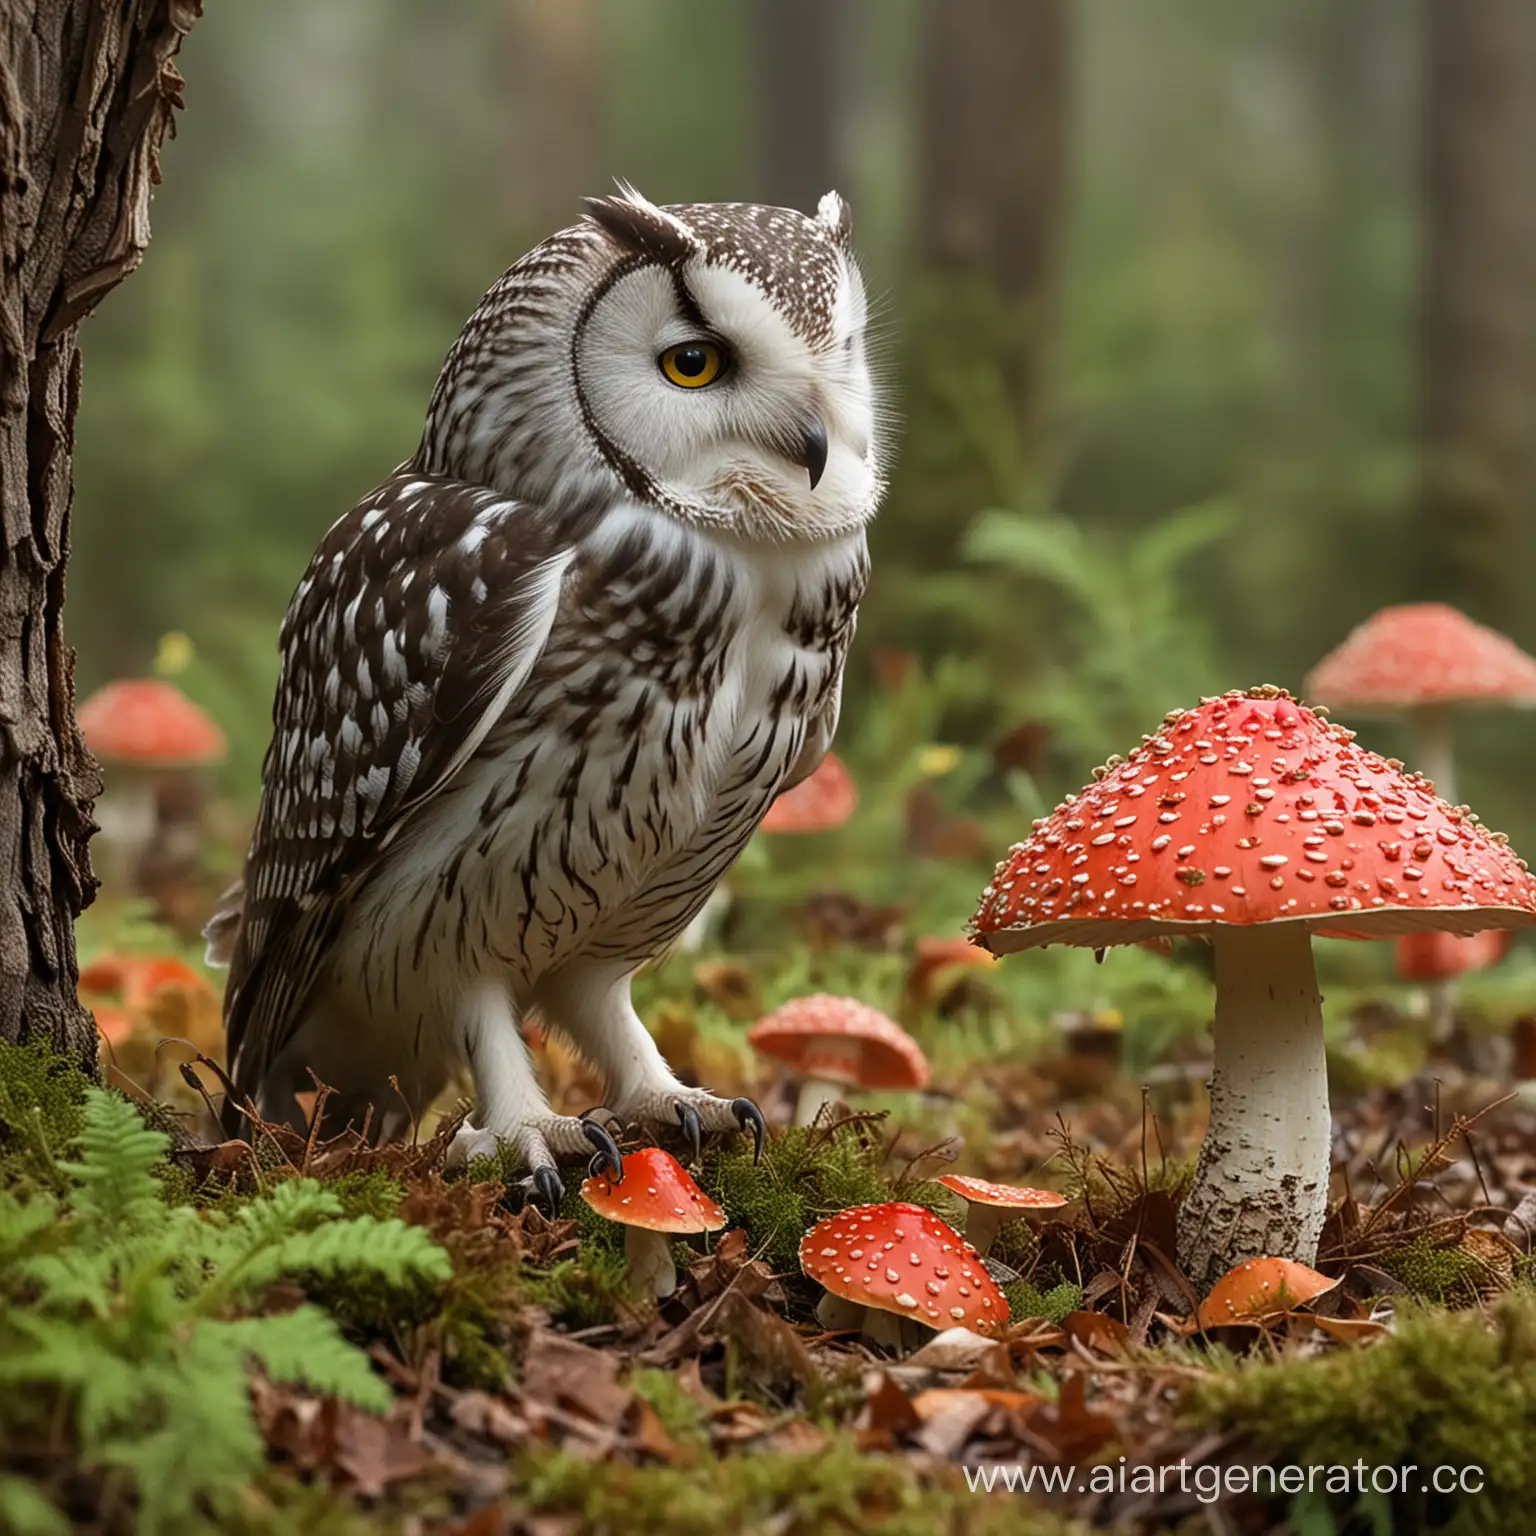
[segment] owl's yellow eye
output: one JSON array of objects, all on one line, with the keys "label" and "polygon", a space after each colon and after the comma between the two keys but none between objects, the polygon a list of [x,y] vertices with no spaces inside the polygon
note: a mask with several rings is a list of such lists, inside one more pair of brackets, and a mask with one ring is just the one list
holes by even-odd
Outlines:
[{"label": "owl's yellow eye", "polygon": [[661,354],[659,361],[662,372],[669,382],[686,389],[697,389],[715,382],[724,372],[726,360],[721,348],[714,343],[706,341],[693,341],[669,348]]}]

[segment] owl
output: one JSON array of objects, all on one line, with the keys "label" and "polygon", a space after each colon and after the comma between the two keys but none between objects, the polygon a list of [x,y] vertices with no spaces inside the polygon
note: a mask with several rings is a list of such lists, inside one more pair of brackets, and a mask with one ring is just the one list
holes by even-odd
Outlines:
[{"label": "owl", "polygon": [[[266,1118],[303,1126],[296,1093],[326,1083],[330,1116],[382,1136],[402,1131],[466,1068],[477,1099],[450,1152],[454,1162],[508,1143],[542,1196],[558,1198],[560,1160],[583,1155],[618,1168],[611,1118],[642,1133],[764,1130],[757,1108],[678,1081],[631,1003],[634,973],[679,937],[746,844],[776,795],[805,778],[823,757],[837,725],[843,669],[868,571],[865,530],[883,494],[882,439],[865,343],[867,307],[844,200],[829,192],[812,215],[752,204],[653,205],[627,186],[518,260],[486,294],[447,354],[416,453],[328,530],[293,596],[280,632],[281,671],[258,816],[241,877],[208,924],[210,958],[230,964],[225,1004],[233,1126],[251,1104]],[[602,1077],[607,1115],[556,1115],[537,1082],[521,1023],[536,1010]]]}]

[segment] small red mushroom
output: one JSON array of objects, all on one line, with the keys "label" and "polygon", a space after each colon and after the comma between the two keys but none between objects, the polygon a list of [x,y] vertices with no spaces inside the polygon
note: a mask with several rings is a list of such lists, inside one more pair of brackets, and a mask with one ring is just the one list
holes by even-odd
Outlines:
[{"label": "small red mushroom", "polygon": [[225,735],[209,716],[170,683],[156,678],[115,681],[91,696],[79,709],[77,719],[87,745],[107,770],[107,788],[96,808],[103,839],[115,847],[122,874],[126,874],[155,835],[157,818],[155,780],[163,774],[200,768],[221,760],[227,751]]},{"label": "small red mushroom", "polygon": [[802,1271],[827,1291],[817,1308],[818,1319],[829,1329],[859,1328],[873,1341],[894,1349],[903,1346],[904,1324],[916,1323],[938,1331],[961,1325],[982,1336],[999,1337],[1009,1322],[1008,1303],[980,1257],[967,1240],[928,1210],[902,1201],[849,1208],[820,1222],[807,1233],[799,1245]]},{"label": "small red mushroom", "polygon": [[797,1105],[795,1125],[811,1125],[823,1106],[834,1101],[847,1088],[913,1090],[927,1086],[930,1068],[920,1046],[901,1026],[877,1009],[851,998],[817,994],[788,1002],[753,1026],[746,1037],[754,1049],[792,1067],[805,1078]]},{"label": "small red mushroom", "polygon": [[840,827],[850,819],[858,803],[857,790],[851,775],[839,758],[829,751],[816,769],[797,785],[777,796],[759,826],[762,831],[771,834],[822,832]]},{"label": "small red mushroom", "polygon": [[726,1214],[696,1183],[683,1167],[665,1151],[650,1146],[623,1157],[623,1179],[617,1182],[606,1172],[587,1178],[579,1193],[593,1210],[626,1229],[625,1250],[631,1281],[645,1293],[661,1299],[672,1294],[677,1285],[676,1268],[671,1254],[670,1235],[716,1231],[728,1224]]},{"label": "small red mushroom", "polygon": [[967,1208],[965,1232],[967,1238],[981,1255],[989,1252],[1002,1226],[1020,1218],[1028,1211],[1063,1207],[1067,1199],[1057,1192],[1002,1184],[960,1175],[944,1175],[935,1180],[965,1201]]},{"label": "small red mushroom", "polygon": [[1403,979],[1433,984],[1445,982],[1463,974],[1497,964],[1508,951],[1511,936],[1508,930],[1491,930],[1464,936],[1433,931],[1406,935],[1396,941],[1395,958],[1397,972]]},{"label": "small red mushroom", "polygon": [[1451,802],[1454,792],[1450,716],[1456,706],[1536,707],[1536,659],[1522,651],[1514,642],[1443,603],[1421,603],[1384,608],[1353,630],[1343,643],[1320,662],[1307,679],[1308,694],[1333,707],[1359,712],[1400,713],[1408,718],[1414,733],[1418,767],[1431,781],[1440,797]]},{"label": "small red mushroom", "polygon": [[1489,834],[1468,811],[1438,801],[1423,778],[1354,745],[1352,733],[1324,721],[1276,688],[1210,698],[1193,710],[1174,711],[1130,758],[1110,760],[1094,783],[1042,820],[999,866],[973,920],[974,931],[996,953],[1063,942],[1097,948],[1173,934],[1206,938],[1214,948],[1216,993],[1211,1119],[1193,1185],[1180,1211],[1180,1254],[1196,1281],[1212,1279],[1239,1261],[1272,1252],[1312,1260],[1326,1210],[1330,1168],[1330,1125],[1321,1010],[1309,939],[1312,932],[1376,938],[1435,929],[1462,934],[1536,923],[1536,883],[1499,834]]},{"label": "small red mushroom", "polygon": [[1217,1281],[1197,1310],[1196,1323],[1202,1329],[1239,1324],[1256,1324],[1291,1311],[1336,1288],[1341,1281],[1324,1276],[1308,1266],[1284,1258],[1265,1256],[1237,1265]]},{"label": "small red mushroom", "polygon": [[[1442,800],[1456,801],[1452,715],[1460,707],[1536,707],[1536,660],[1502,635],[1443,603],[1423,603],[1386,607],[1360,625],[1314,669],[1307,682],[1308,692],[1325,703],[1357,713],[1402,714],[1412,734],[1414,766],[1425,774]],[[1430,984],[1431,1033],[1443,1040],[1455,1025],[1455,976],[1476,966],[1462,965],[1439,976],[1420,976]],[[1447,936],[1422,936],[1417,959],[1398,954],[1421,971],[1453,965],[1458,944]],[[1474,953],[1470,946],[1461,946],[1462,955]]]}]

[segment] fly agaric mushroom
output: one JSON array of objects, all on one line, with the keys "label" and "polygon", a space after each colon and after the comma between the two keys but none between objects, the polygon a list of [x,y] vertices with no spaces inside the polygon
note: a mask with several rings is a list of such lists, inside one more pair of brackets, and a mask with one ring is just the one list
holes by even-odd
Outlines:
[{"label": "fly agaric mushroom", "polygon": [[1395,941],[1395,962],[1398,975],[1407,980],[1433,984],[1446,982],[1465,973],[1495,965],[1505,956],[1511,937],[1507,930],[1489,930],[1463,937],[1443,932],[1429,932],[1406,935]]},{"label": "fly agaric mushroom", "polygon": [[972,1245],[929,1210],[903,1201],[853,1207],[821,1221],[802,1238],[799,1251],[802,1271],[826,1290],[816,1310],[823,1327],[836,1330],[858,1328],[871,1340],[893,1349],[902,1347],[911,1322],[941,1331],[958,1325],[985,1336],[1000,1336],[1009,1321],[1008,1303]]},{"label": "fly agaric mushroom", "polygon": [[835,754],[828,752],[816,769],[797,785],[777,796],[760,824],[760,830],[769,834],[810,833],[832,830],[845,824],[853,814],[858,802],[857,790],[849,771]]},{"label": "fly agaric mushroom", "polygon": [[1256,1323],[1297,1308],[1336,1288],[1342,1282],[1325,1276],[1305,1265],[1283,1258],[1267,1256],[1243,1262],[1220,1278],[1197,1309],[1196,1324],[1200,1329]]},{"label": "fly agaric mushroom", "polygon": [[846,1088],[910,1090],[927,1086],[930,1067],[919,1045],[900,1025],[876,1009],[854,999],[818,994],[788,1002],[749,1029],[747,1040],[756,1050],[790,1066],[805,1078],[797,1104],[795,1125],[811,1125],[824,1105],[834,1102]]},{"label": "fly agaric mushroom", "polygon": [[724,1211],[702,1191],[685,1169],[667,1152],[651,1146],[629,1154],[622,1158],[623,1179],[616,1182],[608,1171],[585,1179],[579,1192],[593,1211],[626,1228],[625,1251],[630,1279],[641,1290],[659,1299],[671,1295],[678,1284],[670,1243],[671,1235],[716,1231],[728,1224]]},{"label": "fly agaric mushroom", "polygon": [[1438,602],[1387,607],[1364,622],[1314,668],[1307,681],[1307,693],[1333,707],[1364,713],[1400,713],[1408,718],[1413,733],[1417,768],[1431,780],[1439,797],[1451,802],[1455,792],[1450,712],[1458,705],[1536,707],[1536,660],[1499,633],[1476,623],[1454,608]]},{"label": "fly agaric mushroom", "polygon": [[[1403,714],[1412,733],[1414,766],[1428,776],[1441,799],[1455,801],[1452,713],[1459,706],[1531,708],[1536,705],[1536,660],[1500,633],[1476,623],[1454,608],[1438,602],[1387,607],[1360,625],[1312,671],[1306,688],[1322,702],[1354,712]],[[1454,1024],[1456,970],[1430,980],[1432,1031],[1436,1038],[1448,1038]],[[1449,960],[1451,949],[1441,949],[1440,956]]]},{"label": "fly agaric mushroom", "polygon": [[1260,688],[1204,700],[1198,708],[1173,712],[1128,760],[1112,759],[1089,787],[1055,810],[998,867],[972,923],[979,940],[996,953],[1060,943],[1102,948],[1164,934],[1204,937],[1215,949],[1215,1049],[1210,1125],[1179,1223],[1180,1257],[1196,1282],[1212,1279],[1239,1261],[1271,1253],[1311,1261],[1327,1210],[1330,1129],[1322,1019],[1309,936],[1378,937],[1435,929],[1460,933],[1536,923],[1536,883],[1500,834],[1489,834],[1470,813],[1437,800],[1424,779],[1353,745],[1353,733],[1325,721],[1276,688]]},{"label": "fly agaric mushroom", "polygon": [[87,745],[108,771],[109,787],[96,808],[104,839],[115,847],[125,876],[155,835],[157,820],[155,781],[160,774],[201,768],[224,758],[227,741],[217,724],[170,683],[159,679],[136,679],[113,682],[92,695],[79,709],[77,719]]},{"label": "fly agaric mushroom", "polygon": [[967,1208],[965,1235],[979,1254],[986,1255],[990,1250],[1001,1227],[1021,1218],[1026,1211],[1059,1208],[1067,1203],[1065,1197],[1056,1192],[1025,1187],[1011,1186],[959,1175],[944,1175],[935,1180],[965,1201]]}]

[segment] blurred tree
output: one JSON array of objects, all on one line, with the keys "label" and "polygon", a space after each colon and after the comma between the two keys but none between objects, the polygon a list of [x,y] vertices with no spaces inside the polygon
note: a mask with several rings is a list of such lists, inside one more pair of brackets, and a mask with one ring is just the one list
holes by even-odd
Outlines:
[{"label": "blurred tree", "polygon": [[1423,542],[1429,587],[1528,642],[1536,635],[1527,594],[1533,549],[1532,498],[1536,490],[1536,161],[1536,8],[1526,0],[1433,0],[1428,9],[1426,187],[1427,246],[1423,298],[1423,358],[1425,468]]},{"label": "blurred tree", "polygon": [[918,194],[912,210],[921,269],[908,285],[909,316],[901,366],[901,408],[907,424],[900,475],[872,535],[878,565],[888,560],[867,604],[867,629],[929,655],[971,653],[984,668],[1018,669],[1020,654],[1032,654],[1030,615],[1014,613],[1001,625],[973,570],[964,579],[971,596],[957,607],[955,586],[934,581],[935,574],[956,568],[961,530],[986,505],[1036,510],[1046,501],[1042,389],[1064,212],[1071,80],[1068,7],[1063,0],[924,0],[917,70],[922,119]]},{"label": "blurred tree", "polygon": [[579,197],[599,194],[599,147],[605,116],[600,0],[511,0],[508,21],[508,94],[511,123],[507,159],[507,186],[514,229],[534,241],[573,222],[580,212]]},{"label": "blurred tree", "polygon": [[821,196],[836,184],[843,170],[843,126],[850,103],[850,73],[847,66],[853,46],[850,0],[753,0],[753,24],[760,68],[759,168],[756,183],[743,197],[811,212]]},{"label": "blurred tree", "polygon": [[80,321],[140,260],[147,241],[150,191],[182,83],[171,61],[201,10],[200,0],[11,0],[0,13],[0,340],[0,728],[0,866],[8,872],[0,915],[0,1040],[46,1038],[95,1065],[96,1035],[91,1016],[77,1002],[73,922],[94,891],[87,846],[99,776],[74,723],[74,653],[64,642],[62,625],[71,502],[73,441],[81,373],[77,338]]}]

